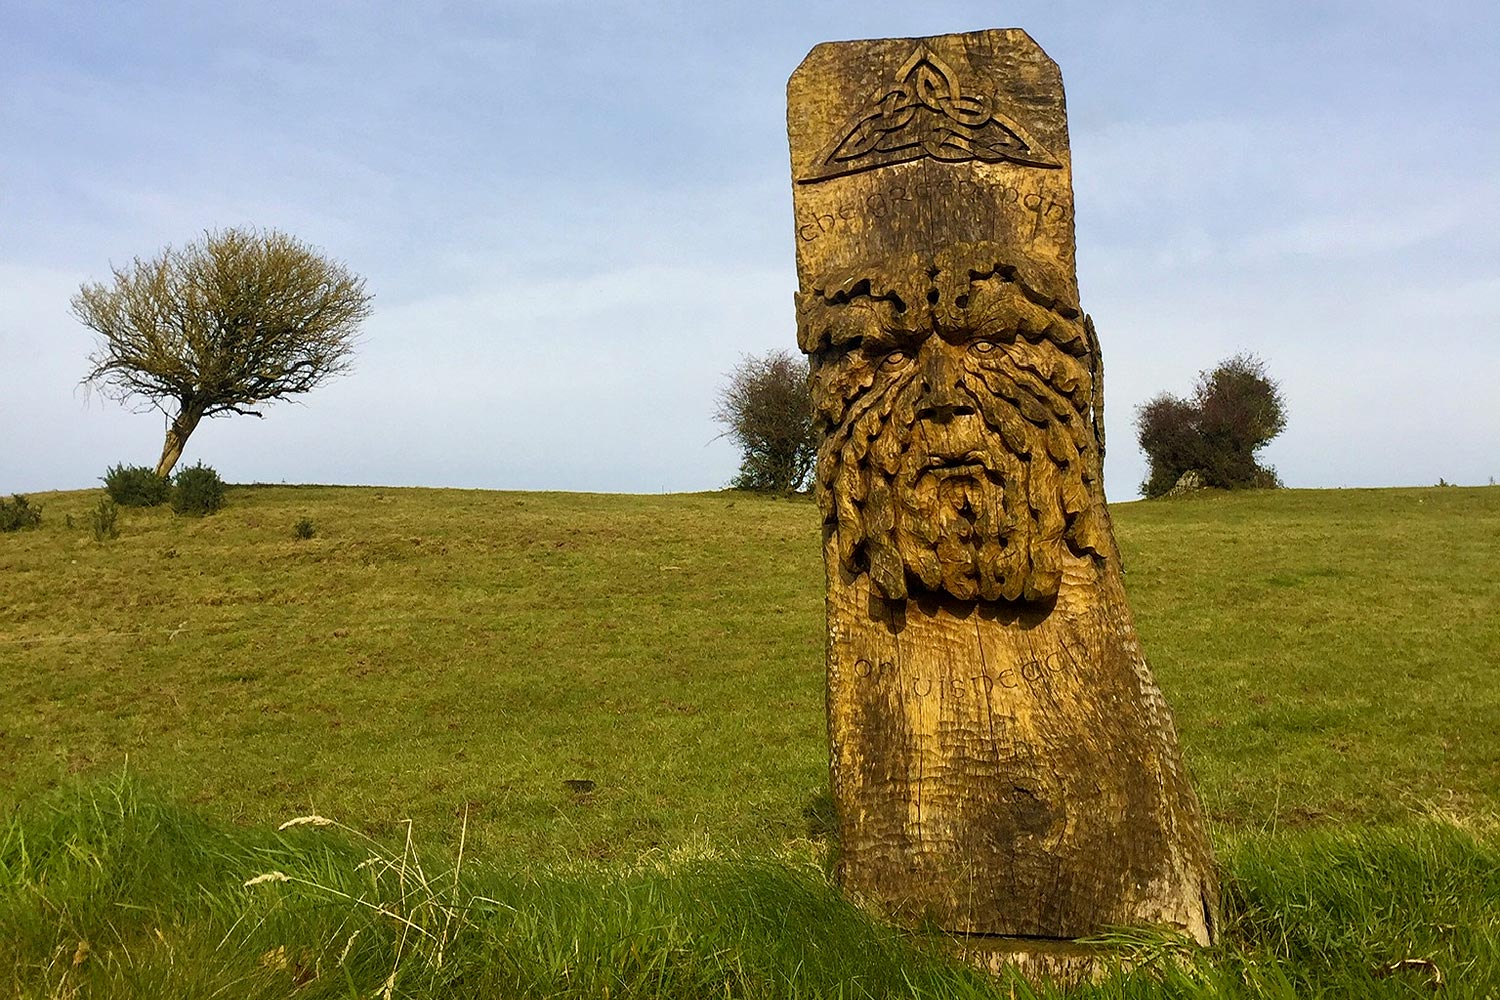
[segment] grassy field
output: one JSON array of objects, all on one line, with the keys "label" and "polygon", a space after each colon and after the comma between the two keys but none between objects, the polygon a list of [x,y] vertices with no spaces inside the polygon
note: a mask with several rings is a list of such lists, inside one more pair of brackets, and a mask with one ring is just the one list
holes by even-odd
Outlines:
[{"label": "grassy field", "polygon": [[[0,940],[12,941],[16,995],[207,995],[219,988],[258,995],[374,995],[397,967],[396,995],[989,996],[995,986],[883,930],[840,902],[823,879],[828,810],[822,704],[821,585],[816,510],[808,503],[728,493],[660,497],[267,486],[233,488],[222,514],[192,521],[163,510],[123,511],[121,537],[101,545],[83,525],[98,492],[41,495],[43,527],[0,537],[0,783],[11,824],[0,847]],[[1120,505],[1113,508],[1143,642],[1175,714],[1233,886],[1226,947],[1098,995],[1414,995],[1430,981],[1425,967],[1384,965],[1438,954],[1449,995],[1484,997],[1500,990],[1500,573],[1500,488],[1281,492]],[[354,888],[347,835],[273,830],[284,819],[311,813],[337,818],[399,853],[407,826],[451,866],[461,837],[472,867],[424,912],[473,929],[443,962],[393,963],[395,924],[328,894]],[[277,867],[313,881],[240,888],[243,878]],[[341,963],[333,961],[360,920],[376,922]],[[301,518],[314,522],[312,539],[293,536]]]},{"label": "grassy field", "polygon": [[[123,511],[121,538],[99,546],[87,530],[63,527],[69,512],[81,526],[93,495],[42,496],[44,528],[0,538],[0,571],[10,592],[0,623],[0,653],[9,682],[0,695],[0,783],[25,797],[75,773],[116,775],[126,768],[217,817],[262,825],[315,809],[380,831],[409,816],[436,838],[449,839],[466,807],[474,847],[530,859],[629,858],[650,847],[702,840],[773,845],[807,834],[804,812],[826,787],[821,690],[821,575],[813,507],[732,495],[644,497],[268,487],[234,489],[223,513],[197,521],[162,510]],[[315,523],[313,539],[295,539],[292,526],[304,516]],[[595,791],[580,796],[563,782],[593,780]]]}]

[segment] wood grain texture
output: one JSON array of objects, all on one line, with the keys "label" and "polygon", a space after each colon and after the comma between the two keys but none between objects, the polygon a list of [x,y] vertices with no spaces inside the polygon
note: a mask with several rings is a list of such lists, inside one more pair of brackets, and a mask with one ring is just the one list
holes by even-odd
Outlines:
[{"label": "wood grain texture", "polygon": [[1210,942],[1218,897],[1213,862],[1169,712],[1138,648],[1102,488],[1102,368],[1093,325],[1080,309],[1073,260],[1071,166],[1061,82],[1056,67],[1023,31],[820,44],[792,77],[788,93],[797,248],[799,345],[810,356],[814,411],[821,438],[817,477],[828,585],[828,711],[834,796],[839,811],[842,881],[852,893],[900,919],[966,934],[1069,939],[1117,925],[1163,923]]}]

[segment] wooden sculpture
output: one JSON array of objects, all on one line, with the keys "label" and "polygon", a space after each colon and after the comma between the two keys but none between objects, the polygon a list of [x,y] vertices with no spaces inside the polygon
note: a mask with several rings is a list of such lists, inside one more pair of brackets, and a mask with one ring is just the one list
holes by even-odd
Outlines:
[{"label": "wooden sculpture", "polygon": [[1117,925],[1171,925],[1206,943],[1213,939],[1217,884],[1197,800],[1180,758],[1172,719],[1139,649],[1102,486],[1102,368],[1093,325],[1080,309],[1074,260],[1071,165],[1061,78],[1056,66],[1023,31],[996,30],[936,37],[828,43],[814,49],[789,81],[788,108],[797,243],[799,345],[810,357],[815,417],[822,436],[817,475],[827,579],[827,669],[831,764],[845,888],[898,919],[970,935],[1072,940]]}]

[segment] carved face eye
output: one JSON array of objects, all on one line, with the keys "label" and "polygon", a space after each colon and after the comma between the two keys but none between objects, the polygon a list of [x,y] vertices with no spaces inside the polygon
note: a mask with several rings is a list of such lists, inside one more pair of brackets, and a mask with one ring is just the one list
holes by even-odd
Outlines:
[{"label": "carved face eye", "polygon": [[910,355],[905,351],[897,350],[891,352],[884,357],[881,362],[882,367],[889,369],[898,367],[906,363],[909,359]]},{"label": "carved face eye", "polygon": [[996,350],[998,345],[993,340],[975,340],[970,345],[970,350],[975,353],[982,354],[989,354]]}]

